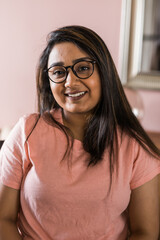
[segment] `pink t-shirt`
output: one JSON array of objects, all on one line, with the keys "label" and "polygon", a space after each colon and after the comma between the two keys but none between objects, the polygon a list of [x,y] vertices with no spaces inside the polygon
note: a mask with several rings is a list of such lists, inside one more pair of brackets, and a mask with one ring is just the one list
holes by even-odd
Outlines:
[{"label": "pink t-shirt", "polygon": [[[38,116],[34,114],[21,118],[12,131],[9,137],[4,144],[0,153],[0,180],[4,185],[21,190],[20,198],[21,206],[18,223],[19,228],[25,240],[35,239],[36,240],[125,240],[127,235],[127,207],[130,200],[131,190],[140,186],[149,181],[160,172],[160,162],[148,155],[136,141],[123,133],[122,142],[119,138],[118,163],[118,167],[113,175],[111,192],[108,194],[110,180],[109,173],[109,163],[107,149],[105,152],[103,160],[95,166],[87,167],[86,162],[89,156],[84,150],[81,142],[77,140],[74,141],[72,156],[72,167],[68,169],[67,160],[61,161],[66,150],[67,142],[63,132],[57,128],[50,125],[41,117],[27,141],[26,139],[34,125]],[[51,112],[57,120],[62,122],[61,111]]]}]

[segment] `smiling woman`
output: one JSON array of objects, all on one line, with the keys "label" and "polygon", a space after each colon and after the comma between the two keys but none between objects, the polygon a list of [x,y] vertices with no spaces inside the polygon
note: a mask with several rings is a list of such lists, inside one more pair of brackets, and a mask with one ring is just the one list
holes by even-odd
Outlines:
[{"label": "smiling woman", "polygon": [[[86,117],[90,118],[89,117],[92,112],[97,105],[100,99],[101,93],[101,85],[98,70],[96,66],[94,70],[95,60],[91,60],[89,55],[83,51],[74,44],[69,42],[62,42],[64,43],[59,43],[54,46],[50,54],[48,62],[49,71],[48,72],[49,77],[52,81],[50,83],[51,90],[54,97],[59,106],[63,109],[63,117],[66,122],[68,122],[67,126],[71,129],[73,134],[77,136],[79,140],[82,135],[82,130],[79,137],[77,131],[76,133],[77,127],[73,128],[74,124],[73,124],[75,113],[78,114],[82,117],[82,114],[84,114],[84,122]],[[70,120],[72,115],[72,121]]]},{"label": "smiling woman", "polygon": [[98,240],[103,239],[116,240],[157,239],[159,222],[158,209],[158,175],[160,171],[159,151],[147,135],[134,115],[124,93],[120,80],[111,56],[104,42],[93,30],[80,26],[67,26],[49,33],[47,45],[40,57],[37,70],[38,113],[31,114],[20,119],[3,145],[0,155],[0,216],[0,239],[20,239],[49,240],[53,239],[68,240]]}]

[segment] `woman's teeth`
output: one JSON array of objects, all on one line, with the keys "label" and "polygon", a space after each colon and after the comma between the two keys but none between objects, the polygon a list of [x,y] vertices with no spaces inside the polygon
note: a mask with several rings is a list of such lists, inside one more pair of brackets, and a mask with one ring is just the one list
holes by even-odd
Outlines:
[{"label": "woman's teeth", "polygon": [[68,94],[69,97],[78,97],[85,94],[85,92],[80,92],[78,93],[72,94]]}]

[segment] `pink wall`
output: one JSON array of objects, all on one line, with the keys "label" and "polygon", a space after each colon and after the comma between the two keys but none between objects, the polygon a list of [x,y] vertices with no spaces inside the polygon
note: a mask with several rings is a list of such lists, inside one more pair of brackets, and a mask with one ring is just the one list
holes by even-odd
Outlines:
[{"label": "pink wall", "polygon": [[143,126],[146,130],[156,132],[160,132],[160,91],[139,90],[138,90],[139,95],[140,95],[143,102],[144,115],[141,121],[141,122]]},{"label": "pink wall", "polygon": [[[60,26],[73,24],[84,25],[93,29],[102,36],[109,48],[117,67],[119,67],[120,55],[119,57],[121,13],[122,0],[109,0],[91,1],[81,0],[80,3],[74,0],[61,1],[57,0],[0,0],[0,24],[1,34],[0,43],[0,67],[1,71],[0,86],[0,128],[7,126],[12,126],[17,121],[19,117],[27,113],[34,112],[36,108],[35,72],[37,61],[41,51],[45,45],[45,40],[47,33]],[[144,108],[144,115],[142,121],[143,126],[148,130],[155,131],[160,131],[160,92],[139,90],[139,94],[143,100]]]},{"label": "pink wall", "polygon": [[0,107],[1,111],[0,116],[0,129],[6,125],[13,126],[20,116],[27,113],[34,112],[36,108],[35,75],[36,64],[41,51],[45,45],[45,40],[47,33],[56,28],[65,25],[69,25],[73,24],[84,25],[93,29],[102,36],[109,48],[116,64],[118,67],[119,51],[120,29],[121,7],[122,0],[110,0],[90,1],[82,0],[78,2],[74,0],[61,1],[57,0],[0,0],[0,27],[1,31],[0,46],[0,66],[1,70],[0,87]]},{"label": "pink wall", "polygon": [[125,92],[129,102],[130,102],[132,109],[134,109],[137,114],[138,112],[138,116],[137,116],[141,123],[144,128],[148,131],[156,132],[160,132],[160,106],[159,108],[160,102],[160,91],[149,90],[145,90],[139,89],[140,90],[124,88],[125,90]]}]

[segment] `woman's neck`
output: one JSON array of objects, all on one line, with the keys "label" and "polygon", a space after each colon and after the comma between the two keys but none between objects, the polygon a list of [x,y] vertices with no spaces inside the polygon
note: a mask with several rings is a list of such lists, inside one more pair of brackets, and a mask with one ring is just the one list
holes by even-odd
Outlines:
[{"label": "woman's neck", "polygon": [[79,140],[82,141],[83,141],[84,131],[85,128],[87,123],[88,123],[89,118],[87,114],[80,114],[68,113],[62,112],[63,124],[68,128],[69,128],[72,133],[74,138]]}]

